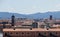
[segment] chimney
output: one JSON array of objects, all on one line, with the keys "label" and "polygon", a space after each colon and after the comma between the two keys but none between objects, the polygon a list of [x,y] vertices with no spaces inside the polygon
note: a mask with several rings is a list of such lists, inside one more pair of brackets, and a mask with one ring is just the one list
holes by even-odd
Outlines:
[{"label": "chimney", "polygon": [[32,30],[32,28],[29,29]]},{"label": "chimney", "polygon": [[11,22],[12,26],[14,26],[15,22],[15,17],[16,16],[12,15],[11,20],[12,24]]},{"label": "chimney", "polygon": [[52,20],[52,15],[50,15],[50,20]]}]

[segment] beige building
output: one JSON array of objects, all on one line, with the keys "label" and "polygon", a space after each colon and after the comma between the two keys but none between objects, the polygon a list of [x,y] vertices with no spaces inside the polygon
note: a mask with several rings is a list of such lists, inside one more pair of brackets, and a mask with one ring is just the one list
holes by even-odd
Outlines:
[{"label": "beige building", "polygon": [[29,29],[3,29],[3,37],[60,37],[60,29],[49,29],[49,30],[38,28],[36,28],[31,30]]}]

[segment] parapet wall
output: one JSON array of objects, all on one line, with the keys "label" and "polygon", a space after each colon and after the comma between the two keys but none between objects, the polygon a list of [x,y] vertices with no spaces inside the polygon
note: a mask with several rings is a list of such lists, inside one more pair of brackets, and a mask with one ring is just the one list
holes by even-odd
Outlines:
[{"label": "parapet wall", "polygon": [[9,29],[4,29],[3,32],[3,37],[60,37],[60,30],[56,29],[56,32],[55,29],[51,30],[53,29],[48,30],[44,29],[38,29],[40,30],[36,29],[31,29],[33,30],[25,29],[15,29],[17,30]]}]

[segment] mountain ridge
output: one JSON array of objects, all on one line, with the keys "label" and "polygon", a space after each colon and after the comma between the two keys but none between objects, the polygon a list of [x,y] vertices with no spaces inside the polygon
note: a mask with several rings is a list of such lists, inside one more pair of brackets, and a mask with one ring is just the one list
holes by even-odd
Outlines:
[{"label": "mountain ridge", "polygon": [[40,13],[40,12],[33,14],[25,15],[27,14],[20,14],[16,13],[4,12],[0,12],[0,18],[11,18],[12,15],[15,15],[16,17],[23,18],[35,19],[45,18],[49,18],[50,14],[51,16],[52,14],[53,18],[60,18],[60,11],[55,11],[57,12],[52,12]]}]

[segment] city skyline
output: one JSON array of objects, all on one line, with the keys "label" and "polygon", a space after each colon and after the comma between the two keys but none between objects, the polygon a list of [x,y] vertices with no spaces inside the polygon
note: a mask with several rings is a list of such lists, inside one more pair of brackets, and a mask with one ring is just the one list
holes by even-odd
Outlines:
[{"label": "city skyline", "polygon": [[30,14],[40,12],[42,13],[50,11],[60,11],[60,0],[0,0],[0,12],[10,12],[23,14]]}]

